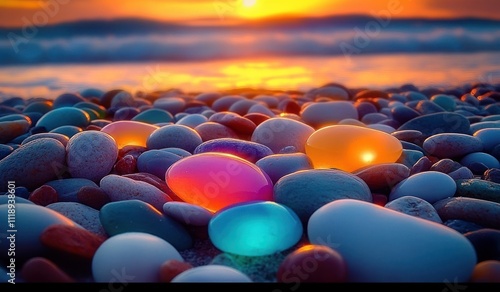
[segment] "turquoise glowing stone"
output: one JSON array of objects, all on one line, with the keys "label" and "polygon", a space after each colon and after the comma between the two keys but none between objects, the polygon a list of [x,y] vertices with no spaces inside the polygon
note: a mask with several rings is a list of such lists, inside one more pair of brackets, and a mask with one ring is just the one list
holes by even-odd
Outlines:
[{"label": "turquoise glowing stone", "polygon": [[236,204],[220,210],[215,214],[209,223],[208,229],[209,237],[213,244],[219,249],[224,252],[245,256],[262,256],[269,255],[280,252],[292,247],[299,241],[303,234],[303,226],[300,220],[293,210],[283,205],[269,201],[255,201],[251,202]]}]

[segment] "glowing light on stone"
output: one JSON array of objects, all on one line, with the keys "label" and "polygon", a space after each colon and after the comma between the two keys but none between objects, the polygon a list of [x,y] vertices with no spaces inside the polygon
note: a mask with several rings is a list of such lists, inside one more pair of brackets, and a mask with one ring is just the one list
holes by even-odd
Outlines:
[{"label": "glowing light on stone", "polygon": [[131,121],[127,120],[125,121],[117,121],[107,125],[102,128],[101,131],[106,133],[113,137],[115,140],[119,149],[120,149],[128,145],[139,146],[146,147],[146,143],[148,138],[152,132],[160,127],[154,125],[136,121]]},{"label": "glowing light on stone", "polygon": [[263,256],[268,255],[288,249],[297,243],[303,235],[303,226],[300,220],[293,210],[283,205],[273,202],[266,202],[251,202],[234,205],[223,209],[215,213],[209,224],[208,228],[209,236],[213,244],[219,249],[225,252],[246,256]]},{"label": "glowing light on stone", "polygon": [[165,177],[166,182],[172,191],[180,198],[186,202],[200,206],[214,212],[233,204],[256,200],[271,201],[273,194],[273,184],[269,177],[260,168],[246,160],[231,154],[211,152],[207,152],[186,157],[176,162],[169,167],[166,172]]},{"label": "glowing light on stone", "polygon": [[311,160],[314,168],[321,169],[335,168],[349,172],[371,165],[396,162],[401,155],[403,150],[401,142],[393,136],[387,133],[377,130],[360,126],[348,125],[332,125],[317,130],[306,140],[305,150],[306,154]]}]

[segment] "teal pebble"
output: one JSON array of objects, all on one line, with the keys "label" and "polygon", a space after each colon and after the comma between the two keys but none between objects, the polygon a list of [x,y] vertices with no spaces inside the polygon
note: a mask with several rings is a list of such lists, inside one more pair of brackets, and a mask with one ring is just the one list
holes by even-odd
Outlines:
[{"label": "teal pebble", "polygon": [[57,128],[61,126],[67,126],[86,127],[90,121],[90,117],[88,113],[81,109],[70,107],[63,107],[61,108],[57,108],[43,115],[37,122],[36,126],[45,127],[47,131],[50,131]]},{"label": "teal pebble", "polygon": [[165,123],[169,123],[174,121],[174,116],[169,112],[165,110],[153,108],[144,111],[138,114],[132,118],[133,121],[146,122],[144,123],[154,124]]},{"label": "teal pebble", "polygon": [[252,202],[237,204],[225,208],[218,211],[210,221],[208,226],[209,238],[216,247],[224,252],[245,256],[265,256],[284,251],[292,247],[299,241],[303,234],[303,227],[301,221],[293,210],[283,205],[269,201],[256,201]]}]

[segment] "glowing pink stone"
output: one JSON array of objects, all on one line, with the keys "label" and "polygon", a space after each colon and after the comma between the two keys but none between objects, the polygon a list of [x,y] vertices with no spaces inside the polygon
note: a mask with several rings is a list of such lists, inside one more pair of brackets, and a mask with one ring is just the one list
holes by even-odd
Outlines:
[{"label": "glowing pink stone", "polygon": [[188,203],[199,205],[213,212],[233,204],[257,200],[266,201],[271,201],[273,197],[273,184],[269,177],[260,168],[246,160],[230,154],[207,152],[186,157],[178,161],[169,167],[165,176],[166,182],[172,191],[180,198]]},{"label": "glowing pink stone", "polygon": [[146,147],[146,143],[148,138],[152,132],[160,127],[142,122],[125,120],[123,121],[116,121],[109,124],[105,126],[101,129],[101,132],[104,132],[112,136],[115,140],[119,149],[129,145],[139,146]]}]

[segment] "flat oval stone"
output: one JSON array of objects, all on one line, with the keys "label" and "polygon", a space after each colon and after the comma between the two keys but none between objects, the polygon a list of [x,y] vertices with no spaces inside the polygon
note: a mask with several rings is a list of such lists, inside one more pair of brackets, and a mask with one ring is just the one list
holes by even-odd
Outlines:
[{"label": "flat oval stone", "polygon": [[273,154],[262,158],[255,162],[256,166],[262,169],[270,178],[274,185],[281,177],[287,175],[297,171],[304,170],[312,169],[312,164],[308,156],[303,153],[289,153],[287,154]]},{"label": "flat oval stone", "polygon": [[449,173],[458,169],[462,167],[461,164],[454,160],[449,158],[443,158],[433,164],[432,165],[429,170],[434,171],[438,171],[444,173]]},{"label": "flat oval stone", "polygon": [[173,115],[178,114],[176,113],[182,112],[186,105],[186,101],[182,98],[178,97],[163,97],[156,99],[153,103],[153,107],[167,111]]},{"label": "flat oval stone", "polygon": [[59,213],[70,219],[82,227],[96,235],[104,237],[108,236],[101,223],[99,216],[99,211],[95,209],[80,203],[76,202],[58,202],[47,205],[46,207]]},{"label": "flat oval stone", "polygon": [[50,131],[57,128],[57,127],[70,125],[83,128],[89,125],[90,121],[90,117],[88,113],[80,109],[72,107],[63,107],[54,109],[45,114],[40,118],[36,124],[36,126],[43,127],[48,131]]},{"label": "flat oval stone", "polygon": [[440,112],[438,113],[433,113],[420,116],[412,119],[406,122],[400,126],[397,130],[417,130],[421,132],[426,138],[436,134],[443,133],[454,133],[471,134],[471,125],[468,119],[461,114],[444,112]]},{"label": "flat oval stone", "polygon": [[132,145],[146,147],[147,140],[152,133],[159,128],[158,126],[136,121],[117,121],[103,127],[100,131],[108,134],[113,137],[116,143],[118,148],[121,149],[128,145]]},{"label": "flat oval stone", "polygon": [[303,232],[303,228],[300,220],[293,210],[283,205],[273,202],[251,202],[247,203],[242,203],[225,208],[215,213],[208,226],[209,237],[212,243],[219,249],[228,253],[246,256],[263,256],[281,252],[295,245],[301,239]]},{"label": "flat oval stone", "polygon": [[183,149],[193,154],[194,149],[203,142],[201,137],[196,130],[186,126],[174,124],[170,125],[166,125],[158,129],[151,133],[147,140],[146,145],[148,149],[158,149],[174,147]]},{"label": "flat oval stone", "polygon": [[75,257],[87,261],[91,261],[98,247],[106,240],[107,236],[100,236],[82,228],[72,226],[55,224],[57,225],[52,225],[45,229],[40,236],[40,239],[45,246],[65,256]]},{"label": "flat oval stone", "polygon": [[335,168],[349,172],[357,170],[370,165],[385,163],[394,163],[401,156],[403,149],[401,142],[396,138],[389,134],[376,130],[358,126],[344,125],[333,125],[316,130],[307,140],[305,149],[313,164],[314,168],[318,169],[327,168]]},{"label": "flat oval stone", "polygon": [[58,195],[58,201],[63,202],[78,202],[77,195],[81,188],[86,187],[99,187],[96,183],[88,179],[82,178],[66,178],[60,179],[50,181],[45,184],[55,189]]},{"label": "flat oval stone", "polygon": [[[476,253],[471,243],[461,234],[440,224],[405,214],[370,203],[357,200],[346,199],[332,202],[318,209],[311,217],[308,223],[308,238],[312,244],[326,245],[339,252],[348,266],[348,282],[442,282],[453,278],[458,282],[465,282],[469,280],[477,260]],[[368,244],[377,248],[366,248]],[[432,252],[433,257],[425,256]],[[400,268],[405,265],[405,269]]]},{"label": "flat oval stone", "polygon": [[230,128],[236,132],[246,134],[252,134],[256,127],[256,124],[251,120],[236,113],[230,112],[218,112],[209,117],[209,122],[216,122],[226,126]]},{"label": "flat oval stone", "polygon": [[54,99],[53,103],[53,107],[54,109],[58,108],[67,107],[71,107],[77,103],[86,101],[80,94],[76,93],[71,93],[67,92],[61,94]]},{"label": "flat oval stone", "polygon": [[462,179],[456,180],[457,189],[455,195],[457,197],[466,197],[479,199],[493,202],[500,203],[500,183],[496,183],[494,182],[476,178],[472,178],[468,179]]},{"label": "flat oval stone", "polygon": [[478,225],[490,228],[500,229],[500,203],[493,202],[474,198],[462,197],[454,197],[441,200],[433,204],[434,207],[443,221],[454,220],[462,220],[474,223]]},{"label": "flat oval stone", "polygon": [[143,172],[152,174],[163,180],[165,178],[165,174],[168,168],[173,164],[181,159],[182,157],[171,152],[157,149],[154,149],[143,152],[137,159],[137,168],[139,172]]},{"label": "flat oval stone", "polygon": [[193,129],[201,136],[203,142],[208,141],[213,139],[226,138],[233,138],[238,139],[239,135],[233,130],[229,127],[222,124],[216,122],[212,122],[208,121],[197,126]]},{"label": "flat oval stone", "polygon": [[398,163],[383,163],[381,164],[371,165],[356,171],[352,173],[357,176],[363,180],[368,186],[372,190],[378,190],[386,188],[391,188],[403,180],[410,176],[410,169],[406,166],[402,164]]},{"label": "flat oval stone", "polygon": [[257,126],[251,137],[251,141],[259,143],[267,146],[275,153],[279,153],[281,149],[290,146],[294,146],[297,152],[305,153],[305,144],[310,135],[314,132],[314,128],[304,123],[287,118],[276,117],[268,119]]},{"label": "flat oval stone", "polygon": [[426,201],[420,198],[411,196],[403,196],[385,204],[386,208],[397,211],[424,219],[432,221],[438,223],[443,223],[433,205]]},{"label": "flat oval stone", "polygon": [[403,180],[393,187],[389,195],[389,202],[405,196],[411,196],[423,199],[432,204],[438,201],[446,198],[453,197],[457,188],[455,181],[448,175],[441,172],[433,171],[425,171],[413,175]]},{"label": "flat oval stone", "polygon": [[110,135],[103,132],[95,131],[84,131],[73,136],[68,142],[66,149],[67,154],[66,159],[70,175],[74,178],[85,178],[98,183],[102,178],[110,173],[118,157],[118,148],[114,138]]},{"label": "flat oval stone", "polygon": [[359,117],[358,112],[356,108],[351,101],[332,101],[330,102],[324,102],[312,103],[302,108],[300,115],[305,122],[312,127],[316,129],[336,124],[340,121],[348,118],[357,120]]},{"label": "flat oval stone", "polygon": [[201,114],[190,114],[192,115],[187,115],[183,117],[176,122],[176,124],[181,125],[187,126],[194,129],[195,128],[199,125],[203,123],[208,121],[208,118],[205,116]]},{"label": "flat oval stone", "polygon": [[209,264],[210,265],[205,265],[191,268],[179,274],[171,280],[171,283],[251,283],[252,281],[247,275],[234,268],[228,266]]},{"label": "flat oval stone", "polygon": [[233,204],[256,200],[272,200],[273,186],[268,176],[259,168],[253,164],[241,158],[230,154],[216,153],[212,153],[197,154],[184,158],[174,164],[167,170],[165,179],[167,184],[173,192],[185,202],[198,205],[214,212],[222,208]]},{"label": "flat oval stone", "polygon": [[[496,146],[500,144],[500,128],[486,128],[477,131],[473,133],[473,136],[481,141],[484,147],[484,151],[489,152]],[[481,151],[483,150],[478,150]]]},{"label": "flat oval stone", "polygon": [[488,153],[482,152],[474,152],[466,155],[461,158],[459,162],[464,166],[467,167],[472,168],[473,164],[476,163],[480,163],[484,164],[487,168],[500,168],[500,163],[498,159],[492,155]]},{"label": "flat oval stone", "polygon": [[475,177],[471,170],[469,168],[465,167],[460,167],[460,168],[449,173],[448,174],[451,178],[455,180],[455,181],[463,179],[472,179]]},{"label": "flat oval stone", "polygon": [[101,189],[107,194],[112,202],[136,199],[150,204],[158,210],[162,210],[164,204],[172,200],[167,194],[147,182],[139,181],[127,177],[111,174],[109,174],[101,179],[100,184]]},{"label": "flat oval stone", "polygon": [[[109,236],[115,236],[119,234],[130,232],[141,232],[151,234],[159,237],[168,242],[178,250],[181,251],[192,247],[193,241],[187,230],[181,224],[170,217],[166,216],[151,205],[145,202],[138,200],[133,199],[125,201],[113,202],[107,204],[100,209],[100,218],[103,226]],[[134,218],[133,222],[129,218]]]},{"label": "flat oval stone", "polygon": [[140,283],[155,282],[159,282],[160,270],[161,265],[168,260],[176,259],[174,260],[184,261],[179,252],[168,242],[152,234],[137,232],[128,232],[110,237],[105,242],[100,245],[95,254],[92,261],[92,273],[94,281],[98,283],[114,283],[118,281],[116,274],[122,271],[127,275],[126,279],[127,283],[134,282]]},{"label": "flat oval stone", "polygon": [[32,123],[25,120],[15,120],[13,121],[1,121],[0,124],[0,143],[5,143],[9,142],[15,138],[24,134],[27,133]]},{"label": "flat oval stone", "polygon": [[470,153],[483,151],[483,144],[481,140],[473,136],[467,134],[453,133],[441,133],[428,137],[423,143],[423,149],[429,154],[436,157],[441,158],[454,158],[461,157]]},{"label": "flat oval stone", "polygon": [[274,154],[272,150],[269,147],[259,143],[231,138],[220,138],[218,139],[213,139],[209,141],[206,141],[196,147],[192,154],[197,154],[209,152],[215,152],[231,154],[237,156],[246,160],[252,163],[254,163],[260,159],[270,155]]},{"label": "flat oval stone", "polygon": [[[4,182],[11,181],[15,181],[17,186],[23,186],[30,190],[34,190],[45,183],[58,177],[58,167],[65,166],[66,155],[66,151],[62,143],[55,139],[49,138],[41,138],[30,142],[16,149],[10,154],[0,161],[0,181]],[[3,182],[0,187],[0,191],[7,191],[7,184]]]},{"label": "flat oval stone", "polygon": [[[7,226],[7,219],[3,220],[0,224],[3,233],[12,229],[16,230],[15,235],[15,250],[16,260],[27,259],[38,256],[47,256],[48,250],[41,242],[40,237],[43,231],[48,227],[57,224],[72,226],[80,226],[68,218],[57,212],[41,206],[33,204],[15,204],[16,216],[14,226]],[[10,209],[8,204],[2,204],[0,207],[0,214],[3,218],[8,218],[8,210]],[[0,241],[0,248],[5,251],[9,250],[10,239],[6,235],[5,240]],[[8,260],[7,256],[7,252],[0,254],[1,259]]]},{"label": "flat oval stone", "polygon": [[164,203],[163,210],[164,214],[171,217],[180,222],[187,225],[202,226],[208,226],[209,222],[213,216],[213,213],[206,209],[200,206],[184,202],[176,201]]},{"label": "flat oval stone", "polygon": [[372,202],[372,197],[371,192],[367,184],[360,178],[352,174],[340,170],[328,169],[323,169],[319,170],[314,169],[295,172],[282,177],[274,186],[274,201],[290,208],[296,213],[303,222],[307,222],[312,214],[320,207],[335,200],[348,198]]}]

